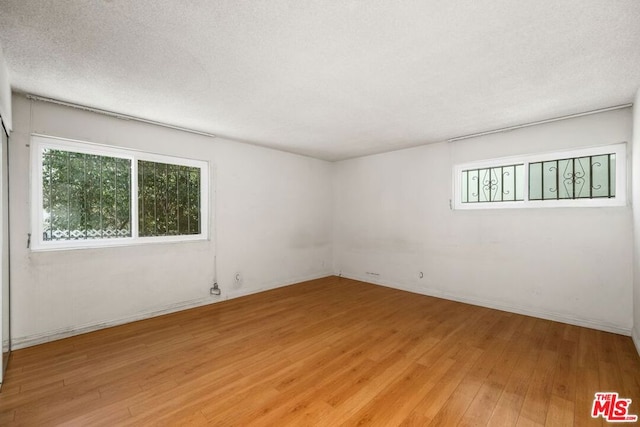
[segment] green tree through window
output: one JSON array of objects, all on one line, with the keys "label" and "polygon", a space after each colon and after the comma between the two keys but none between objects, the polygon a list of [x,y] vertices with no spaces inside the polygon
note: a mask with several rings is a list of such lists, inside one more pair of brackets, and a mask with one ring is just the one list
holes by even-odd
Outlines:
[{"label": "green tree through window", "polygon": [[37,233],[33,244],[35,249],[112,245],[123,244],[117,241],[136,243],[165,240],[192,240],[206,238],[207,192],[208,168],[206,162],[131,151],[122,149],[94,146],[68,141],[58,142],[52,138],[33,136],[36,165],[36,190],[31,197],[35,208],[33,228]]},{"label": "green tree through window", "polygon": [[201,229],[200,224],[200,168],[146,161],[138,161],[138,208],[139,232],[140,236],[165,236],[199,234]]},{"label": "green tree through window", "polygon": [[74,240],[131,237],[131,161],[127,159],[50,149],[45,149],[43,153],[42,173],[43,231],[43,240]]}]

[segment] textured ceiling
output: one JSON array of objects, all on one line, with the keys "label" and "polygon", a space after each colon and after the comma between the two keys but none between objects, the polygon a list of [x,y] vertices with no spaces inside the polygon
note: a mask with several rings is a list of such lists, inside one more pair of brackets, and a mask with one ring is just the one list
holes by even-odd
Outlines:
[{"label": "textured ceiling", "polygon": [[640,84],[640,0],[452,0],[448,1],[329,0],[174,0],[0,0],[0,37],[14,90],[30,93],[140,117],[329,160],[340,159],[423,144],[471,133],[631,102]]}]

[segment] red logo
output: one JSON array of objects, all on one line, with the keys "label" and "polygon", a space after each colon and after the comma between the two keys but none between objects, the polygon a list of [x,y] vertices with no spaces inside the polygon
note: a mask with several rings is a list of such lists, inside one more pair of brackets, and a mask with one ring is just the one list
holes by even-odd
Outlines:
[{"label": "red logo", "polygon": [[595,396],[593,403],[591,415],[593,418],[597,418],[601,416],[608,422],[635,422],[639,419],[637,415],[632,415],[628,413],[632,401],[631,399],[619,398],[618,392],[597,392]]}]

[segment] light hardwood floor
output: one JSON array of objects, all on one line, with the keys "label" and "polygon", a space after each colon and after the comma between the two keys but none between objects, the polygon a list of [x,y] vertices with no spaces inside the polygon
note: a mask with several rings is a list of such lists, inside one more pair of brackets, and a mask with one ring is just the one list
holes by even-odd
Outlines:
[{"label": "light hardwood floor", "polygon": [[14,352],[0,398],[0,425],[219,425],[223,426],[244,425],[457,425],[604,425],[589,416],[596,391],[616,391],[623,397],[634,399],[630,411],[640,415],[640,359],[629,337],[414,294],[335,277],[330,277],[62,340]]}]

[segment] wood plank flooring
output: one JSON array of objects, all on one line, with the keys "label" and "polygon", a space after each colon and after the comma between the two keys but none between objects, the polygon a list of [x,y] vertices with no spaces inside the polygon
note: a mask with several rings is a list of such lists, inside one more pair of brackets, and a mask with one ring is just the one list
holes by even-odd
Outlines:
[{"label": "wood plank flooring", "polygon": [[604,425],[601,419],[592,419],[590,413],[595,391],[617,391],[621,397],[634,399],[629,412],[640,415],[640,359],[629,337],[428,297],[336,277],[330,277],[83,335],[13,352],[0,400],[0,425],[218,425],[222,426],[311,425],[450,426],[503,425],[525,426]]}]

